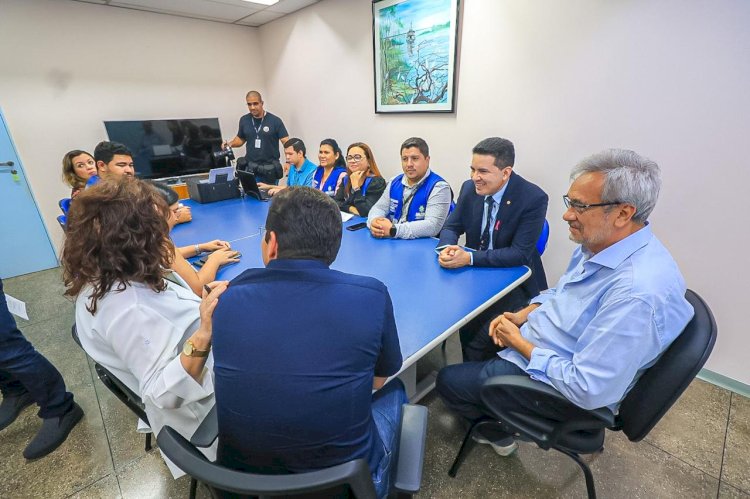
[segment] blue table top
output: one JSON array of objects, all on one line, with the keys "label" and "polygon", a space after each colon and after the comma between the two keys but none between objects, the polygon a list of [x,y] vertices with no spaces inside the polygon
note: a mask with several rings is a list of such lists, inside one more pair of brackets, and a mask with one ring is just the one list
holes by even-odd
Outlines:
[{"label": "blue table top", "polygon": [[[483,268],[467,267],[451,270],[440,268],[434,249],[438,241],[433,238],[410,240],[374,239],[366,228],[355,232],[344,230],[341,247],[337,258],[331,267],[344,272],[375,277],[387,285],[393,301],[405,369],[496,300],[524,281],[531,273],[527,267],[503,268]],[[193,222],[176,226],[171,235],[178,247],[214,239],[232,240],[232,247],[243,253],[240,263],[221,268],[216,278],[230,280],[248,268],[262,267],[259,228],[264,225],[269,203],[247,198],[200,205],[187,200],[193,211]],[[356,217],[343,225],[347,226],[364,220]]]}]

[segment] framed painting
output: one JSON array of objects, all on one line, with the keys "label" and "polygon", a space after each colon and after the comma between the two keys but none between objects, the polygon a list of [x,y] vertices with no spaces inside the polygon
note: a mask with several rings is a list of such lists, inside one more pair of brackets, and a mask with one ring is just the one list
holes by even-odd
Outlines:
[{"label": "framed painting", "polygon": [[455,112],[455,95],[459,0],[375,0],[372,5],[373,13],[373,28],[375,107],[375,113],[424,112]]}]

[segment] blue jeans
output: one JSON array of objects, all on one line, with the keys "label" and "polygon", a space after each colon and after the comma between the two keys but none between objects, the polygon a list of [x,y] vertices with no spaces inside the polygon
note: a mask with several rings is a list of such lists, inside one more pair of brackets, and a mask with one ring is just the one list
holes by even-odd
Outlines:
[{"label": "blue jeans", "polygon": [[372,409],[372,416],[380,438],[374,440],[374,445],[382,445],[382,447],[371,451],[369,464],[378,498],[386,497],[390,490],[395,461],[398,454],[401,421],[403,410],[403,404],[408,402],[404,386],[400,379],[396,378],[389,382],[382,388],[373,394]]},{"label": "blue jeans", "polygon": [[72,408],[73,402],[73,395],[66,391],[64,380],[57,369],[29,343],[17,327],[14,319],[8,309],[0,278],[0,390],[5,398],[23,395],[27,391],[40,408],[38,415],[43,419],[60,417]]}]

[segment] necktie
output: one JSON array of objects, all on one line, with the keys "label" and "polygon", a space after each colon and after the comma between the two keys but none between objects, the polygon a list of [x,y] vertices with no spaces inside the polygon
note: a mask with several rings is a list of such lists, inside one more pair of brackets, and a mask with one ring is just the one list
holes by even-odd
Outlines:
[{"label": "necktie", "polygon": [[484,251],[489,248],[490,236],[491,219],[492,211],[494,203],[494,199],[490,196],[485,199],[486,209],[486,222],[481,236],[479,248],[480,251]]}]

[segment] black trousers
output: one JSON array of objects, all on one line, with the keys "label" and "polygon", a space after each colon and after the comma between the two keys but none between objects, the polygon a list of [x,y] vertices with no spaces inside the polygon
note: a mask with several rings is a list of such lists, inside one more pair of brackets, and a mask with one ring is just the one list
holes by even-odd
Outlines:
[{"label": "black trousers", "polygon": [[16,323],[9,311],[3,290],[2,281],[0,278],[0,390],[4,398],[21,395],[28,392],[40,408],[38,415],[43,419],[60,417],[72,408],[73,402],[73,395],[67,392],[63,378],[57,369],[43,356],[38,352],[34,348],[17,327]]}]

